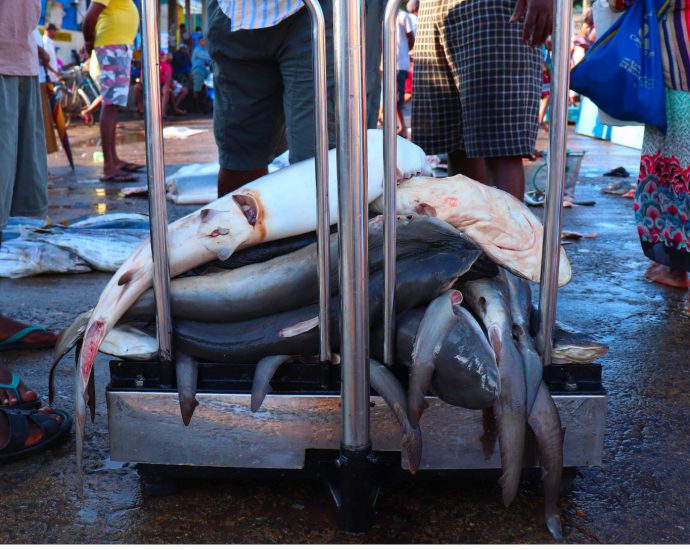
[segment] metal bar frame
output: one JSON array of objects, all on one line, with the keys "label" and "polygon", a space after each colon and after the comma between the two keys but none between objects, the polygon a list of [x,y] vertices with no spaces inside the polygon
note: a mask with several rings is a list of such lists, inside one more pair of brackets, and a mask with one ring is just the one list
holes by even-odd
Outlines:
[{"label": "metal bar frame", "polygon": [[402,0],[389,0],[385,9],[382,32],[383,36],[383,56],[384,146],[384,291],[384,363],[391,367],[395,361],[395,295],[396,273],[396,240],[397,236],[396,215],[397,122],[396,111],[396,93],[397,49],[396,44],[397,16]]},{"label": "metal bar frame", "polygon": [[326,33],[324,16],[320,4],[314,0],[304,0],[312,20],[312,56],[314,80],[316,153],[315,160],[317,203],[317,267],[319,290],[319,314],[320,360],[323,363],[329,362],[331,357],[330,338],[330,316],[329,312],[330,292],[330,224],[328,148],[328,100],[326,50]]},{"label": "metal bar frame", "polygon": [[165,190],[165,169],[163,143],[159,69],[159,33],[157,0],[143,0],[141,5],[142,13],[143,68],[145,77],[143,81],[145,108],[146,154],[147,181],[149,190],[149,206],[151,241],[153,265],[153,284],[156,309],[156,329],[160,361],[164,363],[172,363],[172,320],[170,302],[170,280],[167,235],[167,214]]},{"label": "metal bar frame", "polygon": [[539,308],[539,332],[537,341],[544,365],[551,364],[553,342],[552,338],[557,306],[559,263],[560,256],[563,196],[565,183],[567,130],[567,107],[569,83],[569,47],[572,17],[572,2],[555,0],[553,32],[552,39],[554,51],[553,60],[553,76],[551,84],[551,109],[552,119],[549,134],[547,176],[548,184],[544,209],[544,229],[540,283]]},{"label": "metal bar frame", "polygon": [[342,449],[355,452],[370,448],[369,386],[368,259],[366,128],[366,111],[364,87],[363,38],[364,0],[333,0],[336,101],[336,133],[338,173],[341,316],[341,364],[343,429],[342,434]]}]

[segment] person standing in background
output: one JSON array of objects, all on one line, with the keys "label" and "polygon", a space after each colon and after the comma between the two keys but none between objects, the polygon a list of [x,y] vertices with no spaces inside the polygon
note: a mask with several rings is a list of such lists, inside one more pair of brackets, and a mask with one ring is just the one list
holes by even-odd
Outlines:
[{"label": "person standing in background", "polygon": [[93,0],[85,16],[83,26],[85,52],[88,56],[95,50],[101,71],[99,77],[102,99],[100,122],[101,137],[104,161],[102,182],[130,182],[139,180],[134,173],[140,170],[143,166],[121,160],[116,152],[115,134],[119,108],[127,105],[129,92],[130,72],[133,50],[132,45],[137,33],[139,22],[139,14],[132,0]]},{"label": "person standing in background", "polygon": [[411,70],[410,59],[410,52],[414,46],[415,38],[414,31],[410,15],[406,12],[400,9],[397,14],[396,20],[397,30],[396,34],[397,58],[396,93],[397,133],[404,138],[408,138],[408,130],[406,125],[403,111],[405,103],[405,85]]},{"label": "person standing in background", "polygon": [[203,93],[204,83],[206,79],[210,74],[211,58],[205,47],[205,41],[202,35],[198,39],[198,43],[193,52],[192,57],[192,72],[193,88],[196,104],[202,108],[203,103]]},{"label": "person standing in background", "polygon": [[[42,38],[43,48],[49,57],[49,63],[47,67],[47,70],[54,74],[58,79],[60,76],[56,52],[56,48],[54,40],[57,34],[57,27],[51,22],[46,28]],[[49,74],[48,76],[52,81],[52,78]]]},{"label": "person standing in background", "polygon": [[419,4],[419,0],[408,0],[406,7],[406,11],[408,12],[410,20],[412,24],[413,33],[416,35],[417,31],[418,19]]},{"label": "person standing in background", "polygon": [[[46,217],[48,204],[47,183],[47,157],[38,78],[39,67],[37,43],[33,33],[38,24],[41,11],[41,0],[23,0],[15,2],[0,1],[0,121],[0,154],[0,247],[2,239],[2,232],[10,215],[19,216]],[[71,425],[69,416],[62,412],[41,407],[38,395],[27,387],[18,375],[0,362],[0,463],[12,461],[46,448],[66,436]],[[54,346],[57,335],[37,326],[29,326],[0,314],[0,350],[44,348]]]},{"label": "person standing in background", "polygon": [[542,84],[542,57],[537,46],[543,43],[551,32],[553,7],[553,0],[424,0],[421,5],[414,66],[412,112],[412,140],[430,154],[448,153],[449,176],[461,173],[473,179],[499,188],[523,200],[525,183],[522,158],[532,156],[537,137],[539,103]]},{"label": "person standing in background", "polygon": [[[645,277],[656,283],[672,287],[686,289],[690,288],[690,191],[690,57],[688,53],[690,49],[690,3],[686,0],[670,0],[670,7],[659,20],[661,51],[664,73],[665,99],[667,130],[665,134],[649,124],[645,126],[639,177],[634,202],[635,219],[643,253],[652,261],[645,273]],[[619,2],[608,0],[614,8]]]},{"label": "person standing in background", "polygon": [[[256,3],[245,0],[209,0],[206,40],[213,63],[214,87],[214,132],[219,151],[218,195],[222,196],[266,174],[279,144],[286,132],[291,163],[313,157],[315,153],[314,120],[314,98],[311,41],[311,17],[300,0]],[[366,9],[365,28],[368,122],[375,127],[380,97],[380,78],[377,74],[381,56],[381,28],[384,0],[368,0],[365,4]],[[326,25],[328,98],[330,143],[334,143],[334,113],[333,14],[331,0],[321,0]]]}]

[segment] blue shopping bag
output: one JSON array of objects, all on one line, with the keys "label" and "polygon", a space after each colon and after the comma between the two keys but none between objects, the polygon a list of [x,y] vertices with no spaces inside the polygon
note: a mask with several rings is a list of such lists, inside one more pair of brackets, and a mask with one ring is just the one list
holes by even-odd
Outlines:
[{"label": "blue shopping bag", "polygon": [[666,133],[665,96],[661,44],[658,21],[668,8],[670,0],[635,0],[631,6],[588,51],[580,63],[571,70],[570,89],[591,99],[597,106],[608,114],[619,119],[655,125],[661,132]]}]

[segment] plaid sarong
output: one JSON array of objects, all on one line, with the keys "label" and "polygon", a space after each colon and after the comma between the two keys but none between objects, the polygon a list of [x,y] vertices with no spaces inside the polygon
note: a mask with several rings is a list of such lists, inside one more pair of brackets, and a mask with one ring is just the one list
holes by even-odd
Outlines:
[{"label": "plaid sarong", "polygon": [[421,3],[415,52],[413,81],[412,140],[430,154],[463,151],[469,157],[485,157],[526,156],[532,154],[538,129],[538,112],[542,78],[540,50],[521,43],[522,22],[510,24],[509,20],[515,5],[515,0],[426,0]]}]

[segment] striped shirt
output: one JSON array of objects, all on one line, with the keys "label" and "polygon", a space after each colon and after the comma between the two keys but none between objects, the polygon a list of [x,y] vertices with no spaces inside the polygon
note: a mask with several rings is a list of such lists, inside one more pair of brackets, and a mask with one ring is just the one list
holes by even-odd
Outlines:
[{"label": "striped shirt", "polygon": [[246,29],[257,29],[269,27],[276,25],[299,10],[303,5],[301,0],[218,0],[219,7],[231,21],[231,31]]}]

